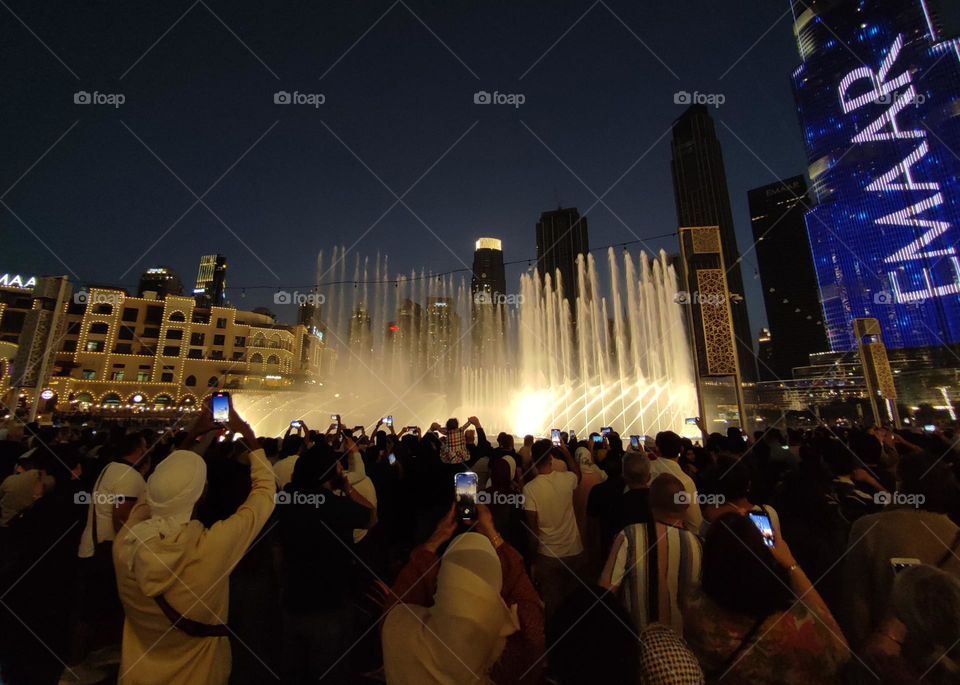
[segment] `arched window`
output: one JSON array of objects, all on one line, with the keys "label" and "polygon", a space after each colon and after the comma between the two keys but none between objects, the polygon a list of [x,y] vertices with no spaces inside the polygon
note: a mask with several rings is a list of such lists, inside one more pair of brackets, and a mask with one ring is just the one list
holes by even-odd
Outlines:
[{"label": "arched window", "polygon": [[214,388],[219,386],[219,380],[217,376],[211,376],[208,380],[208,384],[207,382],[208,387]]},{"label": "arched window", "polygon": [[115,406],[119,406],[122,401],[119,395],[115,393],[110,393],[103,397],[102,402],[103,405]]},{"label": "arched window", "polygon": [[267,364],[270,365],[275,365],[279,364],[279,359],[277,355],[270,355],[267,360]]},{"label": "arched window", "polygon": [[250,358],[250,363],[255,364],[263,364],[263,359],[262,355],[258,353],[253,353]]},{"label": "arched window", "polygon": [[185,322],[185,315],[179,311],[174,311],[169,317],[169,321],[180,322]]},{"label": "arched window", "polygon": [[191,375],[186,378],[185,382],[185,386],[192,387],[196,386],[196,377],[193,375]]},{"label": "arched window", "polygon": [[165,394],[161,394],[154,398],[154,404],[158,406],[166,406],[171,405],[173,401],[170,395]]}]

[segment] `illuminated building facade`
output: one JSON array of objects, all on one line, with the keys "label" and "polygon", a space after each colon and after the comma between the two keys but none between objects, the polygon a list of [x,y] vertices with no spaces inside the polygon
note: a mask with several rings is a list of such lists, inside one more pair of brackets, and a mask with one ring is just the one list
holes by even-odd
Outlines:
[{"label": "illuminated building facade", "polygon": [[193,293],[199,306],[222,306],[224,302],[227,264],[225,256],[218,254],[202,256],[195,287]]},{"label": "illuminated building facade", "polygon": [[323,344],[316,334],[302,325],[284,326],[275,324],[270,316],[226,307],[200,308],[193,298],[169,295],[161,301],[128,296],[120,289],[90,288],[81,299],[75,296],[67,307],[67,321],[48,386],[57,396],[57,411],[188,408],[194,407],[213,390],[226,389],[232,392],[284,389],[305,382],[313,382],[319,376]]},{"label": "illuminated building facade", "polygon": [[960,150],[960,44],[954,39],[957,1],[909,0],[863,0],[859,2],[794,2],[794,29],[802,61],[792,77],[817,206],[807,213],[806,219],[829,343],[834,351],[855,350],[854,319],[875,317],[880,323],[883,340],[891,350],[960,344],[960,160],[952,150]]}]

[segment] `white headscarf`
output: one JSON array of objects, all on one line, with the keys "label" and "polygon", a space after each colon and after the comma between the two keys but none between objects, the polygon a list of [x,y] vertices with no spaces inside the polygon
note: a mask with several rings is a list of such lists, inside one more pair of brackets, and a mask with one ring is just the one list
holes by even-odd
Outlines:
[{"label": "white headscarf", "polygon": [[[203,459],[193,451],[178,450],[173,452],[160,463],[147,481],[146,501],[150,509],[150,518],[132,526],[127,542],[136,547],[158,536],[174,537],[191,518],[195,504],[202,495],[206,481],[206,465]],[[131,553],[129,563],[132,568],[135,555]]]},{"label": "white headscarf", "polygon": [[502,569],[495,548],[485,536],[475,533],[464,533],[451,542],[442,559],[433,606],[428,608],[415,605],[395,606],[388,615],[383,628],[384,662],[387,682],[398,685],[489,683],[489,671],[502,654],[508,636],[520,629],[516,606],[508,608],[501,597]]},{"label": "white headscarf", "polygon": [[585,474],[592,474],[597,473],[601,474],[601,480],[606,480],[606,474],[595,462],[589,449],[581,446],[577,448],[575,453],[581,472]]}]

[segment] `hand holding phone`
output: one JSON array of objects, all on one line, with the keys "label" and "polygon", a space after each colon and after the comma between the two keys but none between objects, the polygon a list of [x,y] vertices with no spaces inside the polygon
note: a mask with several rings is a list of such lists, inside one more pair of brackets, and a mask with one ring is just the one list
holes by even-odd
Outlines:
[{"label": "hand holding phone", "polygon": [[462,522],[475,520],[477,515],[477,500],[478,478],[476,473],[467,471],[455,474],[455,501],[458,520]]},{"label": "hand holding phone", "polygon": [[551,431],[551,441],[554,446],[561,446],[561,432],[559,428],[552,428]]},{"label": "hand holding phone", "polygon": [[214,422],[219,425],[224,426],[228,424],[230,419],[231,405],[231,401],[230,394],[226,392],[220,391],[213,394],[211,402],[212,417]]},{"label": "hand holding phone", "polygon": [[775,544],[775,537],[771,520],[768,514],[759,512],[750,512],[748,516],[753,524],[757,527],[761,534],[765,545],[772,548]]}]

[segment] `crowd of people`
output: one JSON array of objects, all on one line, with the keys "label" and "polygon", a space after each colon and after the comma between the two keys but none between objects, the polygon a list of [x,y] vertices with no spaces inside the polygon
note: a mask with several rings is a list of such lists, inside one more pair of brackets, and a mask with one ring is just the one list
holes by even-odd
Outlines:
[{"label": "crowd of people", "polygon": [[[235,410],[218,423],[207,406],[188,429],[160,431],[107,424],[96,427],[43,427],[11,419],[0,426],[0,683],[209,683],[572,684],[960,683],[960,502],[957,481],[959,435],[948,427],[931,433],[875,428],[770,429],[747,437],[735,428],[689,440],[669,431],[624,440],[613,428],[579,437],[566,432],[546,438],[488,435],[478,417],[395,430],[391,420],[351,429],[338,418],[323,431],[294,420],[284,436],[259,437]],[[454,482],[463,471],[476,474],[475,506],[466,518]]]}]

